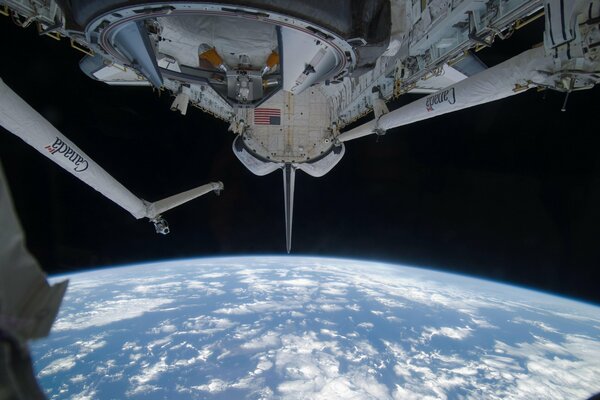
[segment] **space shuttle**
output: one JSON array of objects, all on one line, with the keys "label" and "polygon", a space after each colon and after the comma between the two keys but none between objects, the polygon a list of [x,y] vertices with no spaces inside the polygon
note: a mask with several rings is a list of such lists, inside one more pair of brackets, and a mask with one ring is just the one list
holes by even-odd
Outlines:
[{"label": "space shuttle", "polygon": [[[0,10],[22,26],[35,25],[41,35],[67,41],[84,54],[79,67],[89,78],[115,86],[147,86],[173,95],[172,111],[187,114],[191,106],[227,122],[233,135],[232,150],[241,163],[254,174],[261,176],[282,171],[287,251],[291,250],[295,181],[297,170],[317,178],[331,171],[345,154],[345,142],[369,135],[382,135],[391,129],[521,93],[532,88],[564,92],[566,104],[570,92],[592,88],[600,78],[600,0],[300,0],[227,0],[223,1],[91,0],[0,0]],[[161,211],[199,195],[224,188],[218,181],[156,204],[135,197],[48,123],[2,83],[0,124],[73,174],[108,197],[138,218],[146,217],[155,222],[158,232],[165,232]],[[538,17],[545,19],[545,28],[539,37],[540,45],[489,69],[482,64],[475,52],[509,36]],[[401,108],[389,112],[386,102],[408,93],[420,93],[423,97]],[[352,129],[345,128],[363,118],[368,121]]]}]

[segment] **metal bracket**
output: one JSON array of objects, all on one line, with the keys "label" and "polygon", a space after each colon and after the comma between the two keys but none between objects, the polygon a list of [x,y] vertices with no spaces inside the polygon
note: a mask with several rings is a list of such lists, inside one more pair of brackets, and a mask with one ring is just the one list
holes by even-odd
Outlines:
[{"label": "metal bracket", "polygon": [[355,38],[348,39],[347,42],[354,47],[360,47],[365,46],[367,45],[367,41],[363,38],[359,37],[355,37]]},{"label": "metal bracket", "polygon": [[94,54],[93,50],[90,49],[81,44],[75,40],[71,38],[70,43],[72,48],[73,48],[85,54],[90,56],[94,56]]},{"label": "metal bracket", "polygon": [[170,229],[168,224],[166,220],[160,215],[158,215],[154,218],[149,220],[154,224],[154,226],[157,234],[159,234],[166,235],[170,233]]},{"label": "metal bracket", "polygon": [[515,83],[513,90],[514,93],[517,93],[528,90],[531,86],[532,82],[528,80],[527,82],[523,83]]},{"label": "metal bracket", "polygon": [[43,28],[42,24],[39,21],[37,24],[38,35],[45,35],[49,37],[58,41],[60,41],[61,37],[60,33],[56,31],[58,29],[62,27],[62,23],[56,23],[53,25]]},{"label": "metal bracket", "polygon": [[379,143],[381,139],[386,134],[386,130],[378,127],[377,126],[374,130],[374,132],[376,136],[376,143]]},{"label": "metal bracket", "polygon": [[116,68],[123,72],[127,72],[128,70],[125,66],[121,66],[121,65],[116,63],[109,60],[105,60],[104,63],[107,66]]},{"label": "metal bracket", "polygon": [[515,29],[518,30],[522,28],[532,22],[536,20],[545,15],[545,11],[543,7],[541,10],[532,16],[519,19],[515,22]]}]

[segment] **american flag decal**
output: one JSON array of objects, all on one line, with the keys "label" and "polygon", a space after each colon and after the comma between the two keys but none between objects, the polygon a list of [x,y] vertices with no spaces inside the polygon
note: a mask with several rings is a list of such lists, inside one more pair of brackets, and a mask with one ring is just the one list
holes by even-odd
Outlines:
[{"label": "american flag decal", "polygon": [[281,125],[281,110],[276,108],[256,108],[254,111],[254,125]]}]

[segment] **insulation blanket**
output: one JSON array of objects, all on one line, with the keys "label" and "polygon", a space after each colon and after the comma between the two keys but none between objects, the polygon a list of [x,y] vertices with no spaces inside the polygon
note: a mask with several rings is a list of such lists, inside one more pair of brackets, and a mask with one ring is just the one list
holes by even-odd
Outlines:
[{"label": "insulation blanket", "polygon": [[64,294],[67,287],[67,281],[60,282],[53,286],[49,285],[44,274],[33,257],[26,249],[24,236],[16,215],[2,169],[0,164],[0,316],[0,334],[8,334],[21,341],[43,337],[47,336],[58,312]]}]

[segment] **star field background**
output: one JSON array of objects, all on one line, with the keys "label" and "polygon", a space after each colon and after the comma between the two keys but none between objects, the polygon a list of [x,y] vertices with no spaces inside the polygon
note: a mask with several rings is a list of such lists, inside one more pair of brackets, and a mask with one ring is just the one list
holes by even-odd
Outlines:
[{"label": "star field background", "polygon": [[[560,112],[563,94],[531,91],[514,97],[394,130],[377,142],[373,136],[348,143],[345,158],[327,176],[317,179],[297,173],[293,243],[293,253],[380,260],[472,274],[599,302],[600,168],[597,114],[600,90],[572,93],[567,112]],[[285,252],[282,182],[279,172],[265,177],[254,176],[239,163],[231,151],[232,135],[225,124],[191,107],[186,117],[168,110],[172,99],[166,92],[160,96],[149,88],[118,88],[90,80],[77,67],[82,54],[70,48],[67,39],[60,42],[38,35],[34,28],[20,29],[3,16],[0,20],[2,47],[1,78],[106,170],[138,196],[153,201],[218,178],[226,185],[221,197],[208,195],[165,214],[173,232],[167,236],[156,235],[151,224],[138,220],[49,161],[18,138],[0,128],[0,154],[30,249],[49,273],[125,263],[199,256],[239,254],[281,254]],[[477,54],[490,67],[542,40],[543,22],[537,21],[507,40]],[[418,97],[404,96],[389,107],[396,108]]]}]

